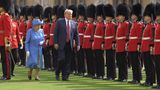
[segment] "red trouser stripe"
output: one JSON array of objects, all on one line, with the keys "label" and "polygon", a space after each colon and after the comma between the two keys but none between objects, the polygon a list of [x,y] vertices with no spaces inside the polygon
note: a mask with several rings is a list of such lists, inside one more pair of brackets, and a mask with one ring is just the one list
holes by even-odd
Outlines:
[{"label": "red trouser stripe", "polygon": [[7,75],[6,79],[7,77],[7,79],[10,78],[10,67],[8,54],[9,54],[6,50],[6,61],[5,59],[6,63]]}]

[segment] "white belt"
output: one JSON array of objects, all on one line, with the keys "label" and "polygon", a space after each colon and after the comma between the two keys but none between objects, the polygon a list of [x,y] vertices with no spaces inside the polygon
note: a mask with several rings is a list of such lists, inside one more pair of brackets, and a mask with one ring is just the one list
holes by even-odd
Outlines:
[{"label": "white belt", "polygon": [[48,36],[46,34],[43,36]]},{"label": "white belt", "polygon": [[109,36],[105,37],[105,39],[111,39],[115,37],[112,36]]},{"label": "white belt", "polygon": [[14,35],[13,34],[13,38],[16,38],[18,36]]},{"label": "white belt", "polygon": [[91,38],[91,36],[89,35],[84,35],[84,38]]},{"label": "white belt", "polygon": [[55,34],[50,34],[50,36],[53,36]]},{"label": "white belt", "polygon": [[104,38],[102,36],[94,35],[94,38]]},{"label": "white belt", "polygon": [[152,38],[149,37],[143,37],[142,40],[148,40]]},{"label": "white belt", "polygon": [[129,37],[129,39],[138,39],[138,37]]},{"label": "white belt", "polygon": [[123,37],[119,37],[115,38],[118,40],[127,38],[125,36]]},{"label": "white belt", "polygon": [[79,33],[80,36],[85,35],[83,33]]},{"label": "white belt", "polygon": [[155,39],[154,42],[160,42],[160,39]]},{"label": "white belt", "polygon": [[19,34],[23,34],[21,31]]}]

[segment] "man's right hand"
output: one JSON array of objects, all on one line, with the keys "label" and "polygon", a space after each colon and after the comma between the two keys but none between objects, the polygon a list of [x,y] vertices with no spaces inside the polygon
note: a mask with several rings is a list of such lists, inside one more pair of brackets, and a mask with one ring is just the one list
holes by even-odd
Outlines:
[{"label": "man's right hand", "polygon": [[57,51],[59,47],[59,45],[58,44],[54,44],[54,47]]}]

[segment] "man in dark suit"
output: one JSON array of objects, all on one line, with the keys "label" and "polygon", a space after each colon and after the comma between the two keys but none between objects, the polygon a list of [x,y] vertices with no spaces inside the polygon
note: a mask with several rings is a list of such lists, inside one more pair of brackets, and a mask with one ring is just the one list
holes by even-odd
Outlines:
[{"label": "man in dark suit", "polygon": [[56,73],[56,80],[59,80],[59,75],[61,70],[62,72],[62,80],[64,81],[68,81],[69,76],[70,72],[71,55],[71,54],[73,47],[73,43],[74,39],[76,41],[77,49],[78,50],[80,49],[80,45],[77,29],[77,25],[74,21],[70,20],[72,19],[72,13],[73,11],[69,9],[66,9],[64,13],[64,17],[66,18],[61,18],[57,21],[55,30],[54,35],[54,40],[55,44],[54,45],[55,49],[59,50],[58,51],[57,63],[56,68],[55,75]]}]

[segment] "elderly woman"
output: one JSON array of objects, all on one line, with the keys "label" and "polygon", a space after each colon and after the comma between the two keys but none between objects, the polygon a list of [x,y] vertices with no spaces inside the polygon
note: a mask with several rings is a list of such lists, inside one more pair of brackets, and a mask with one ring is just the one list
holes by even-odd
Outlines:
[{"label": "elderly woman", "polygon": [[43,29],[41,29],[41,25],[43,24],[42,20],[41,22],[40,19],[34,19],[32,22],[32,28],[30,28],[27,32],[25,44],[26,56],[26,61],[27,59],[26,66],[28,69],[29,67],[28,75],[28,79],[31,80],[32,78],[32,72],[34,68],[35,70],[35,80],[40,80],[39,75],[39,71],[42,67],[43,69],[42,54],[42,46],[44,42],[44,36]]}]

